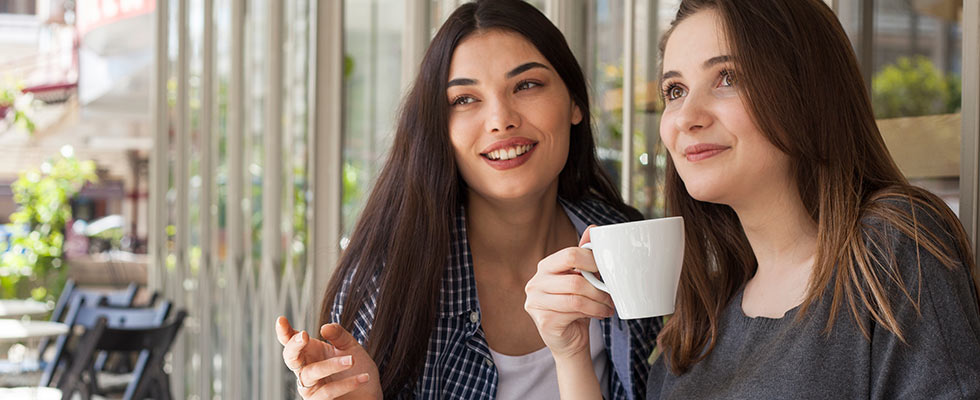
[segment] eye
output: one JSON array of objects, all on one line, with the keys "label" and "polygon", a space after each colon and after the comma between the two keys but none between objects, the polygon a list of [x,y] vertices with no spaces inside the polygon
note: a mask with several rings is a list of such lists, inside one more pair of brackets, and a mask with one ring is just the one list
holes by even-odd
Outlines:
[{"label": "eye", "polygon": [[734,87],[736,83],[736,79],[735,74],[733,70],[726,70],[721,71],[721,80],[718,86],[730,87]]},{"label": "eye", "polygon": [[529,81],[522,81],[515,87],[515,92],[518,91],[529,89],[535,87],[541,86],[540,84],[535,82]]},{"label": "eye", "polygon": [[683,87],[676,84],[669,84],[663,91],[663,95],[666,100],[669,101],[677,100],[687,94],[687,91]]},{"label": "eye", "polygon": [[476,99],[470,96],[465,95],[461,95],[456,97],[451,101],[451,106],[457,106],[464,105],[472,103],[476,101]]}]

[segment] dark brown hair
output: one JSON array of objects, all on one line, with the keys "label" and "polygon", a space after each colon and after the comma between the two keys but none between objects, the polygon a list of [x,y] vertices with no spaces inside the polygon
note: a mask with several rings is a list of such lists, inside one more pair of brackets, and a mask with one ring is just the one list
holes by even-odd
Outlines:
[{"label": "dark brown hair", "polygon": [[[867,338],[869,330],[861,316],[862,312],[904,341],[903,333],[894,312],[891,285],[901,289],[900,299],[908,299],[918,310],[918,302],[908,290],[881,236],[868,221],[881,221],[913,239],[948,268],[967,268],[974,286],[978,284],[968,238],[958,219],[937,196],[908,184],[888,152],[876,124],[867,91],[848,39],[834,14],[821,0],[684,0],[660,47],[661,57],[669,34],[682,20],[700,11],[711,9],[719,15],[736,68],[739,89],[757,126],[777,148],[788,155],[801,200],[818,228],[815,265],[798,318],[832,286],[831,310],[826,328],[829,333],[841,308],[848,309]],[[673,373],[682,374],[710,353],[717,341],[719,317],[739,289],[756,273],[757,262],[735,212],[729,206],[693,200],[668,156],[666,183],[668,214],[685,216],[686,248],[675,312],[657,339]],[[938,222],[935,232],[920,224],[930,216]]]},{"label": "dark brown hair", "polygon": [[414,384],[424,364],[427,346],[438,307],[443,273],[450,253],[451,229],[467,190],[455,164],[448,129],[448,103],[446,96],[449,69],[454,50],[463,39],[474,32],[499,29],[518,33],[531,42],[553,67],[569,90],[571,99],[581,110],[583,121],[571,127],[568,160],[559,175],[558,193],[563,199],[577,201],[590,197],[601,199],[633,219],[639,214],[626,206],[597,160],[591,124],[587,88],[583,73],[559,30],[533,6],[518,0],[488,0],[464,4],[454,11],[434,37],[422,61],[419,73],[401,108],[392,149],[351,237],[350,245],[344,253],[323,298],[320,320],[322,324],[330,321],[330,311],[345,279],[351,277],[350,291],[344,301],[340,323],[350,330],[360,308],[372,295],[370,281],[379,275],[381,287],[375,316],[366,347],[379,366],[385,397],[399,393]]}]

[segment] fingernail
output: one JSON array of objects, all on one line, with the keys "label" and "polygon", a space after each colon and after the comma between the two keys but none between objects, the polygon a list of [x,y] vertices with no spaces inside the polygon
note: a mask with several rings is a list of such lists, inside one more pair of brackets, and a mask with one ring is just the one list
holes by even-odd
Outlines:
[{"label": "fingernail", "polygon": [[293,340],[297,343],[301,343],[303,339],[302,338],[302,331],[301,333],[294,336]]},{"label": "fingernail", "polygon": [[342,358],[341,360],[341,364],[344,365],[352,365],[352,356],[348,355],[348,356]]},{"label": "fingernail", "polygon": [[363,373],[363,374],[357,376],[357,378],[356,378],[359,383],[364,383],[368,381],[369,380],[369,376],[367,373]]}]

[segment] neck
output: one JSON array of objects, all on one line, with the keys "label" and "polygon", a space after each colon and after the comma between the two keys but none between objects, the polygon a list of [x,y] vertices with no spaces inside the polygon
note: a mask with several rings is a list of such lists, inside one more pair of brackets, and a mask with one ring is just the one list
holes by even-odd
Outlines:
[{"label": "neck", "polygon": [[787,185],[762,193],[757,193],[751,200],[732,206],[738,217],[758,263],[757,275],[774,273],[779,274],[800,268],[811,268],[816,253],[817,235],[817,224],[811,219],[802,202],[795,187]]},{"label": "neck", "polygon": [[522,199],[508,200],[487,199],[471,191],[467,197],[466,215],[467,219],[467,236],[475,259],[520,269],[527,265],[527,260],[540,260],[561,247],[561,229],[566,225],[572,225],[557,201],[557,181],[549,189],[539,195]]}]

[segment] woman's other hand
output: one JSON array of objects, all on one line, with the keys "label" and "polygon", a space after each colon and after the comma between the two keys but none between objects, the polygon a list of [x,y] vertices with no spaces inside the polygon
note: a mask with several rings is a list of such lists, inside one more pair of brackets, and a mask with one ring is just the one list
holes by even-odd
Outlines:
[{"label": "woman's other hand", "polygon": [[285,317],[278,317],[276,325],[277,338],[284,347],[282,355],[286,365],[297,376],[297,391],[304,400],[318,399],[333,399],[342,397],[346,399],[381,399],[382,395],[378,370],[374,361],[352,335],[337,324],[326,324],[321,327],[320,334],[326,341],[310,338],[306,331],[295,331]]},{"label": "woman's other hand", "polygon": [[[583,352],[589,353],[589,328],[590,318],[605,318],[613,315],[614,309],[612,299],[608,294],[597,289],[584,279],[577,270],[598,271],[591,251],[577,247],[572,247],[558,251],[539,262],[537,272],[527,283],[525,309],[531,316],[543,340],[552,352],[556,359],[570,358]],[[580,246],[589,241],[589,233],[587,229],[580,242]]]}]

